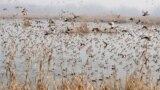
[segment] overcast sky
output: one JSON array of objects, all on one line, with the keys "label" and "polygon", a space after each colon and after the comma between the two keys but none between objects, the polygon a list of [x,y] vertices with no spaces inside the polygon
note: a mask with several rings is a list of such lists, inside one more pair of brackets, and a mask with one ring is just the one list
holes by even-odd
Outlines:
[{"label": "overcast sky", "polygon": [[[69,12],[69,10],[77,12],[85,12],[83,13],[90,12],[106,12],[104,11],[109,12],[109,10],[111,10],[110,12],[118,12],[118,13],[122,11],[122,13],[126,13],[131,10],[133,10],[133,13],[137,11],[148,11],[156,13],[155,11],[159,9],[160,5],[160,0],[0,0],[1,1],[0,6],[2,7],[14,5],[27,6],[32,6],[33,12],[37,12],[38,10],[35,10],[39,8],[39,12],[40,11],[44,11],[44,12],[51,11],[51,8],[54,11],[63,10],[67,9]],[[50,10],[44,10],[46,9],[44,8],[48,9],[50,6]]]}]

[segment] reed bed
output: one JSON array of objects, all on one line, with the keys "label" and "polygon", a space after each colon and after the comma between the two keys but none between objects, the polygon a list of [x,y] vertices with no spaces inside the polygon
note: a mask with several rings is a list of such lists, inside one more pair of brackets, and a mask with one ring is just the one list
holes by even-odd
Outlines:
[{"label": "reed bed", "polygon": [[[58,84],[54,81],[56,80],[49,78],[48,80],[42,73],[42,69],[43,67],[41,63],[40,63],[39,67],[40,69],[39,73],[37,77],[37,81],[35,82],[30,79],[29,83],[27,79],[21,83],[16,79],[18,78],[15,74],[15,72],[11,71],[9,71],[10,75],[8,76],[8,80],[7,84],[1,83],[0,88],[2,90],[97,90],[97,86],[92,82],[84,76],[77,75],[73,76],[69,79],[68,78],[64,78],[62,77],[59,81],[61,82]],[[98,89],[99,90],[160,90],[160,86],[155,84],[154,82],[150,81],[149,84],[147,84],[137,76],[129,75],[131,76],[125,77],[127,78],[125,84],[116,80],[114,82],[114,78],[113,80],[104,80],[102,84],[101,83]],[[31,83],[35,83],[34,85]],[[97,81],[96,83],[98,83]],[[52,83],[49,83],[50,82]]]},{"label": "reed bed", "polygon": [[[30,58],[27,57],[25,62],[24,62],[26,65],[26,69],[25,79],[22,81],[18,81],[20,80],[18,76],[17,75],[15,61],[15,48],[11,48],[13,49],[9,51],[9,54],[6,61],[7,61],[6,66],[6,73],[3,73],[0,78],[1,83],[0,84],[0,89],[3,90],[160,90],[160,86],[152,80],[152,75],[151,77],[149,72],[148,73],[149,77],[147,78],[146,76],[142,75],[143,73],[142,69],[145,70],[149,71],[149,69],[146,64],[144,67],[138,69],[133,72],[133,73],[126,76],[126,80],[127,81],[123,82],[119,79],[117,79],[117,77],[116,70],[112,78],[103,78],[102,83],[99,84],[99,86],[97,86],[99,82],[95,80],[91,80],[91,79],[86,76],[88,75],[82,74],[73,74],[70,76],[63,76],[66,74],[62,73],[61,77],[57,82],[51,73],[50,65],[52,64],[54,60],[52,57],[52,55],[53,51],[51,50],[48,51],[44,48],[37,53],[39,55],[40,59],[38,63],[39,63],[39,71],[37,72],[38,74],[33,78],[30,77],[30,73],[32,65]],[[47,63],[47,67],[45,70],[44,63]],[[12,46],[15,47],[14,44],[14,42],[12,42]],[[45,58],[48,57],[47,61],[45,61]],[[149,81],[146,80],[150,79],[149,80]]]}]

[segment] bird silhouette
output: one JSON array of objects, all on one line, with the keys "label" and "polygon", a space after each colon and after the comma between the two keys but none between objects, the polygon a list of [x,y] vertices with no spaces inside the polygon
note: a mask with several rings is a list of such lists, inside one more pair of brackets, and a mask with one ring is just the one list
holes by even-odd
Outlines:
[{"label": "bird silhouette", "polygon": [[8,8],[3,8],[3,11],[6,11],[7,9]]},{"label": "bird silhouette", "polygon": [[136,23],[137,24],[139,24],[141,22],[140,18]]},{"label": "bird silhouette", "polygon": [[143,26],[142,29],[148,29],[148,27],[147,26]]},{"label": "bird silhouette", "polygon": [[22,6],[15,6],[16,9],[24,8]]},{"label": "bird silhouette", "polygon": [[149,15],[148,11],[143,11],[142,14],[143,12],[142,16],[148,16]]},{"label": "bird silhouette", "polygon": [[21,12],[23,15],[27,15],[27,10],[28,9],[24,8],[23,9]]},{"label": "bird silhouette", "polygon": [[132,21],[135,19],[131,17],[129,20]]},{"label": "bird silhouette", "polygon": [[93,28],[92,31],[95,32],[99,32],[100,31],[99,28]]},{"label": "bird silhouette", "polygon": [[141,39],[144,39],[148,41],[151,41],[151,36],[141,36]]},{"label": "bird silhouette", "polygon": [[108,24],[112,27],[109,29],[114,29],[118,27],[113,23],[115,22],[109,22]]}]

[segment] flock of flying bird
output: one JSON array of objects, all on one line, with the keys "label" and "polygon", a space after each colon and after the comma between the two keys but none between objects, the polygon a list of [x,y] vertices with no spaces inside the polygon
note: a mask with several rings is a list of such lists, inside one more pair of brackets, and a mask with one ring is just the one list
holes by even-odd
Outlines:
[{"label": "flock of flying bird", "polygon": [[[140,68],[145,64],[149,65],[149,67],[153,70],[154,74],[157,78],[155,79],[159,80],[159,76],[157,76],[159,72],[160,64],[159,59],[160,57],[159,52],[160,44],[159,31],[156,27],[150,28],[145,25],[124,24],[119,24],[115,22],[104,23],[96,24],[93,22],[87,22],[87,26],[90,32],[97,32],[93,33],[80,34],[76,33],[71,35],[68,33],[74,30],[68,26],[73,26],[72,22],[76,25],[80,26],[81,24],[80,22],[76,22],[76,19],[81,17],[73,14],[73,18],[66,18],[62,21],[50,19],[48,20],[31,20],[32,24],[29,28],[22,28],[22,20],[0,20],[0,46],[1,44],[0,52],[1,58],[0,62],[0,66],[3,67],[6,58],[10,53],[10,49],[15,50],[15,56],[14,60],[17,64],[17,70],[23,77],[25,64],[23,62],[29,58],[32,60],[33,66],[33,72],[35,69],[35,75],[38,70],[37,68],[39,56],[38,56],[40,52],[44,51],[46,55],[44,59],[49,58],[49,54],[51,53],[53,59],[52,60],[51,71],[54,72],[56,78],[63,76],[63,77],[67,77],[72,76],[78,74],[85,74],[94,82],[102,81],[106,79],[110,79],[114,77],[113,73],[117,73],[119,76],[117,80],[123,79],[125,72],[133,72],[136,67]],[[116,30],[116,33],[97,33],[99,32],[109,30]],[[149,16],[147,10],[142,16]],[[26,9],[22,9],[22,13],[26,14]],[[134,21],[134,18],[130,18],[131,21]],[[142,22],[138,19],[138,23]],[[146,61],[151,63],[150,64],[146,63]],[[20,6],[15,8],[21,8]],[[3,10],[7,10],[5,7]],[[66,33],[60,33],[64,31]],[[147,61],[143,60],[147,58]],[[0,72],[3,72],[2,68]]]}]

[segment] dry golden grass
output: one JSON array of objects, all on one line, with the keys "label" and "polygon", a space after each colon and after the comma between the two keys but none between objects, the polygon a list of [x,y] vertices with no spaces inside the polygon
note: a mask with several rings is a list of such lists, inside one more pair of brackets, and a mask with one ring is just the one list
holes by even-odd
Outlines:
[{"label": "dry golden grass", "polygon": [[[100,90],[159,90],[159,86],[155,86],[153,85],[152,87],[148,86],[142,81],[138,78],[136,78],[132,76],[128,77],[128,78],[125,83],[127,84],[125,85],[120,86],[121,84],[122,83],[115,82],[114,85],[111,85],[111,83],[103,83],[99,89]],[[52,86],[54,86],[54,90],[96,90],[94,85],[90,82],[88,81],[90,80],[86,80],[80,76],[74,76],[70,79],[72,80],[70,80],[62,78],[62,83],[59,85],[55,85],[54,82]],[[28,89],[27,87],[29,86],[26,84],[22,86],[19,83],[18,85],[18,81],[14,78],[16,77],[11,76],[12,79],[11,80],[9,83],[10,83],[8,89],[11,90],[50,90],[46,84],[47,83],[44,83],[42,79],[39,78],[37,82],[37,85],[35,89],[30,87],[30,85]],[[5,88],[1,88],[1,90],[6,90]],[[120,87],[125,87],[125,89],[124,89]]]},{"label": "dry golden grass", "polygon": [[78,33],[82,34],[91,32],[88,27],[87,25],[88,24],[84,22],[82,23],[81,24],[79,27],[76,27],[68,28],[67,33],[71,33],[70,34],[74,33]]},{"label": "dry golden grass", "polygon": [[[40,51],[40,52],[35,53],[40,57],[38,61],[39,61],[39,70],[37,76],[33,78],[29,77],[29,71],[33,68],[29,68],[32,67],[30,61],[32,61],[31,58],[26,57],[26,63],[25,61],[27,68],[26,73],[25,80],[21,82],[19,80],[21,79],[17,76],[16,71],[16,66],[14,65],[15,61],[14,61],[16,49],[15,43],[13,40],[11,44],[12,50],[11,48],[7,57],[6,69],[6,76],[0,78],[0,81],[4,78],[6,77],[7,84],[3,83],[0,83],[0,89],[3,90],[97,90],[98,87],[98,90],[160,90],[160,86],[156,84],[151,80],[150,79],[147,83],[142,77],[146,78],[147,77],[140,75],[142,74],[132,75],[132,74],[126,77],[126,81],[125,84],[120,81],[122,80],[116,79],[117,73],[118,72],[113,73],[113,78],[101,80],[104,82],[99,86],[97,86],[99,82],[97,81],[93,83],[92,80],[91,80],[84,75],[72,75],[71,78],[67,77],[64,78],[62,74],[62,76],[59,80],[60,83],[56,82],[57,81],[49,76],[53,76],[54,75],[50,74],[50,69],[51,61],[53,61],[52,55],[53,53],[52,48],[51,50],[46,47],[42,48]],[[47,70],[44,69],[44,62],[47,62]],[[84,29],[88,28],[87,27],[85,23],[84,25]],[[46,56],[49,57],[47,61],[45,61]],[[142,70],[138,70],[134,72],[136,72],[140,71],[140,74]],[[149,78],[151,78],[150,73],[148,73]],[[32,52],[33,52],[31,48],[29,51]],[[144,67],[148,65],[146,63],[146,65]],[[149,68],[145,68],[148,69],[149,72]],[[96,86],[95,84],[96,82]]]},{"label": "dry golden grass", "polygon": [[25,18],[23,21],[23,27],[25,28],[31,26],[31,22],[29,21],[30,20]]},{"label": "dry golden grass", "polygon": [[[44,72],[50,73],[49,72],[49,70],[45,71],[44,71],[43,60],[43,59],[41,60],[39,64],[39,70],[38,74],[36,78],[37,78],[36,82],[32,81],[31,82],[27,82],[27,78],[28,80],[29,78],[26,73],[26,78],[22,85],[21,84],[17,79],[16,72],[13,68],[14,67],[13,65],[14,61],[12,60],[11,60],[14,54],[13,52],[12,55],[9,56],[9,62],[6,67],[7,67],[6,69],[8,78],[8,82],[7,86],[1,84],[1,90],[97,90],[95,84],[92,83],[91,80],[90,80],[83,76],[79,75],[78,76],[74,75],[70,78],[63,78],[59,80],[62,83],[60,84],[56,83],[54,79],[48,78],[48,75],[44,75]],[[154,84],[151,80],[147,85],[144,81],[141,77],[142,76],[131,75],[127,77],[125,84],[124,84],[119,80],[115,80],[116,76],[113,77],[115,78],[104,80],[104,81],[101,85],[98,90],[159,90],[159,86],[158,85],[154,85]],[[45,51],[41,53],[42,57],[43,58],[44,58]],[[51,58],[49,58],[48,61],[48,65],[50,65]],[[32,86],[32,83],[36,83],[35,86]],[[49,82],[54,82],[50,84],[49,83]],[[52,87],[52,89],[48,88],[51,87]],[[30,78],[30,80],[34,80],[32,79]],[[49,56],[51,57],[50,54]],[[126,88],[121,88],[124,87]],[[96,83],[98,83],[97,81]]]}]

